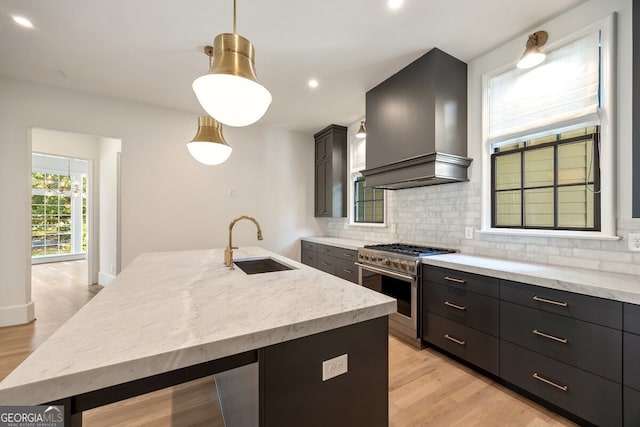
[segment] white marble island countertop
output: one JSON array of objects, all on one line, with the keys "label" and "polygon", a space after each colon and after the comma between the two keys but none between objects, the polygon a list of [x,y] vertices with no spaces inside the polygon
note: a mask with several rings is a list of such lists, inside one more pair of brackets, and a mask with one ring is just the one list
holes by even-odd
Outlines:
[{"label": "white marble island countertop", "polygon": [[0,384],[0,405],[28,405],[44,403],[224,357],[384,316],[395,311],[397,302],[393,299],[260,248],[242,248],[234,251],[234,259],[269,256],[295,268],[292,270],[248,275],[238,268],[231,270],[224,266],[222,249],[141,254],[112,282],[38,348]]}]

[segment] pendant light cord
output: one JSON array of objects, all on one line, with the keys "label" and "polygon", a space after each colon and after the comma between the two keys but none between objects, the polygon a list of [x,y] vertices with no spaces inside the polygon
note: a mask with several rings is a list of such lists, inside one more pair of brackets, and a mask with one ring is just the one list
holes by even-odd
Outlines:
[{"label": "pendant light cord", "polygon": [[234,0],[233,17],[233,33],[236,34],[236,0]]}]

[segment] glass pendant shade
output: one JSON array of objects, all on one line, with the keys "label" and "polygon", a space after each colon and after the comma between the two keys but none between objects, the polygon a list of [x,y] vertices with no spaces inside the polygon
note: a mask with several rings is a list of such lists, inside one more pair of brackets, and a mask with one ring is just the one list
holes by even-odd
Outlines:
[{"label": "glass pendant shade", "polygon": [[211,117],[205,116],[201,116],[198,120],[198,130],[192,141],[187,144],[188,152],[198,161],[206,165],[215,165],[220,164],[227,160],[231,154],[232,149],[225,140],[222,134],[222,127],[220,123]]},{"label": "glass pendant shade", "polygon": [[270,92],[258,82],[254,67],[254,48],[250,41],[235,33],[224,33],[216,36],[212,52],[213,58],[213,63],[208,73],[196,79],[192,86],[198,100],[207,113],[223,124],[237,127],[250,125],[260,119],[266,112],[272,100]]},{"label": "glass pendant shade", "polygon": [[546,57],[544,53],[540,51],[540,46],[542,46],[546,43],[548,36],[545,31],[539,31],[530,35],[529,35],[525,51],[522,56],[517,65],[518,68],[522,69],[526,69],[534,67],[538,65],[544,61]]}]

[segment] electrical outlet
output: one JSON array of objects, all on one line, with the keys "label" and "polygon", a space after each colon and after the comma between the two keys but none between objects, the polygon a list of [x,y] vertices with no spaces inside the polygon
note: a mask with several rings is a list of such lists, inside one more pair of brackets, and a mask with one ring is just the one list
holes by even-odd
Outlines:
[{"label": "electrical outlet", "polygon": [[628,242],[628,244],[629,250],[634,251],[640,251],[640,233],[629,233]]},{"label": "electrical outlet", "polygon": [[465,227],[465,239],[473,239],[474,234],[473,227]]},{"label": "electrical outlet", "polygon": [[340,375],[347,373],[348,369],[348,354],[344,354],[328,360],[323,361],[322,366],[322,381],[325,381]]}]

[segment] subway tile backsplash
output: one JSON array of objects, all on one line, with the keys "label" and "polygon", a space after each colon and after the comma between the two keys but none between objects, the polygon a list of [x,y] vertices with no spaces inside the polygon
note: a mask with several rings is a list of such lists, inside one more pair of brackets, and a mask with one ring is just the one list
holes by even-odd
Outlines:
[{"label": "subway tile backsplash", "polygon": [[[640,252],[629,252],[627,239],[630,232],[640,232],[640,219],[618,219],[617,224],[617,234],[621,239],[616,241],[539,237],[488,235],[475,233],[481,226],[481,187],[467,182],[387,192],[387,224],[396,226],[396,233],[390,233],[391,227],[377,227],[349,226],[346,218],[317,219],[326,236],[370,241],[389,242],[395,241],[454,248],[464,253],[523,261],[630,274],[640,275]],[[464,239],[465,227],[474,227],[474,239]]]}]

